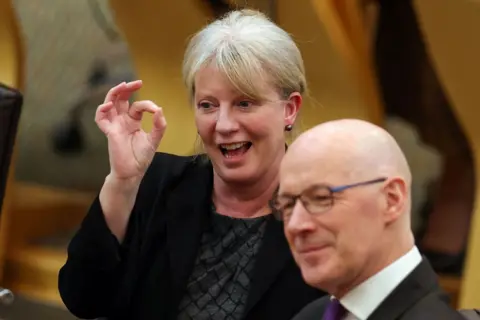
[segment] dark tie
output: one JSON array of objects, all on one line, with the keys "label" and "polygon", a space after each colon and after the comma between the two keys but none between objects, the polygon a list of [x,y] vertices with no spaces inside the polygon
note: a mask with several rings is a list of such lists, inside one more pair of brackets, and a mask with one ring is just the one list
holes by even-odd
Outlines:
[{"label": "dark tie", "polygon": [[339,300],[332,298],[329,303],[323,317],[323,320],[341,320],[342,318],[346,313],[346,309],[340,304]]}]

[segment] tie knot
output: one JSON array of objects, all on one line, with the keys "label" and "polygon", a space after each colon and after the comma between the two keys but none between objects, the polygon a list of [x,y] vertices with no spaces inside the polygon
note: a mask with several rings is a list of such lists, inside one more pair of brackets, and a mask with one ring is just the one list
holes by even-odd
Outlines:
[{"label": "tie knot", "polygon": [[329,303],[325,312],[325,314],[323,318],[325,320],[341,320],[346,313],[346,310],[339,301],[338,299],[332,298]]}]

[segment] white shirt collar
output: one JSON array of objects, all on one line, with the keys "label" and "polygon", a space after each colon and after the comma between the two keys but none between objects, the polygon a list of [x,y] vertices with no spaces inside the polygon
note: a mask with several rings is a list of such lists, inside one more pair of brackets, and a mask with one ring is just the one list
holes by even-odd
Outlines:
[{"label": "white shirt collar", "polygon": [[[361,320],[366,320],[373,312],[396,287],[421,263],[422,257],[415,245],[411,250],[388,266],[353,289],[342,298],[340,302],[354,318]],[[348,320],[353,317],[347,317]]]}]

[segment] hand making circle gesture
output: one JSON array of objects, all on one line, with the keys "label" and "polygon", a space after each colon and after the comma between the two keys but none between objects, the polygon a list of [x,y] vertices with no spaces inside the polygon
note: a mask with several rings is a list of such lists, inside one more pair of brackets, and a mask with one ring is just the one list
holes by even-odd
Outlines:
[{"label": "hand making circle gesture", "polygon": [[[111,174],[120,179],[141,178],[144,174],[151,162],[159,145],[165,131],[167,124],[162,109],[151,101],[136,101],[130,105],[129,100],[131,95],[142,87],[142,81],[139,80],[127,83],[124,82],[112,88],[108,93],[103,104],[98,107],[96,111],[95,120],[98,126],[107,137]],[[148,112],[153,114],[153,129],[148,133],[142,130],[141,123],[142,117],[144,112]]]}]

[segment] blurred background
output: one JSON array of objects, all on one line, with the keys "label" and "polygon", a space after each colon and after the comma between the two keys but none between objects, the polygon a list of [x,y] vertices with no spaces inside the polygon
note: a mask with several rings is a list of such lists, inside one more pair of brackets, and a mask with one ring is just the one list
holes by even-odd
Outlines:
[{"label": "blurred background", "polygon": [[[8,144],[3,136],[15,141],[12,158],[0,179],[8,182],[1,211],[0,238],[1,285],[15,293],[14,304],[0,306],[0,317],[7,319],[73,319],[64,309],[57,292],[57,274],[66,257],[65,248],[108,172],[108,158],[105,138],[93,121],[95,109],[102,102],[109,88],[123,81],[143,79],[144,85],[137,98],[152,100],[164,108],[170,126],[159,150],[183,155],[195,153],[195,131],[192,112],[181,78],[181,64],[188,37],[216,17],[231,9],[249,7],[260,9],[293,36],[302,51],[311,92],[302,111],[299,129],[303,130],[327,120],[342,118],[361,118],[383,126],[395,137],[406,154],[414,175],[412,225],[421,252],[429,258],[456,307],[480,307],[480,254],[480,221],[478,217],[476,180],[480,135],[476,81],[480,68],[477,60],[480,55],[480,1],[468,0],[257,0],[246,1],[212,0],[151,1],[103,0],[0,0],[0,84],[19,90],[24,95],[18,125],[12,125],[13,117],[0,116],[0,163]],[[148,131],[151,118],[145,117],[144,126]]]}]

